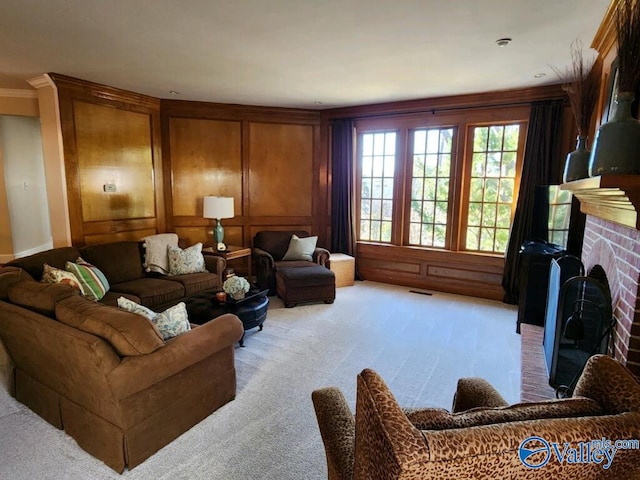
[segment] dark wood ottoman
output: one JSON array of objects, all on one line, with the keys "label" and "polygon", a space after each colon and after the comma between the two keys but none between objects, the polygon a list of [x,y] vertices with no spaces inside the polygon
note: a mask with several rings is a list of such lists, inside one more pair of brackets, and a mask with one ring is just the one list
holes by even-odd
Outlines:
[{"label": "dark wood ottoman", "polygon": [[290,308],[295,306],[299,303],[316,302],[322,301],[328,304],[334,303],[335,298],[335,273],[325,267],[317,265],[303,267],[280,268],[276,272],[276,290],[277,294],[283,301],[286,308]]}]

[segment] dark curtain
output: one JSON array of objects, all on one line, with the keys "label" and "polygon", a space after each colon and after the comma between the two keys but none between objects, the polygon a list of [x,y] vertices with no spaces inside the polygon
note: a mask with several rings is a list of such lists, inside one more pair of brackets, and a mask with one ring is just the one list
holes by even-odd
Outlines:
[{"label": "dark curtain", "polygon": [[502,282],[505,292],[504,303],[518,304],[518,284],[521,259],[519,251],[523,241],[530,239],[534,226],[534,200],[537,186],[561,183],[562,171],[564,159],[560,155],[560,148],[563,107],[563,100],[536,102],[532,104],[528,128],[519,195],[508,247],[505,258],[505,265]]},{"label": "dark curtain", "polygon": [[338,119],[333,121],[332,128],[332,144],[331,148],[332,168],[331,217],[331,251],[350,255],[355,257],[356,251],[355,216],[354,203],[355,199],[354,182],[354,125],[350,119]]}]

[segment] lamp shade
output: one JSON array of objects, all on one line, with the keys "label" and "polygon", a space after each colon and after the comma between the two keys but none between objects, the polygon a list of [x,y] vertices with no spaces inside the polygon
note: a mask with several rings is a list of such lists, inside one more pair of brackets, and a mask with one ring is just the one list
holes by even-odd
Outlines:
[{"label": "lamp shade", "polygon": [[234,197],[205,196],[203,204],[203,217],[215,219],[230,218],[234,217]]}]

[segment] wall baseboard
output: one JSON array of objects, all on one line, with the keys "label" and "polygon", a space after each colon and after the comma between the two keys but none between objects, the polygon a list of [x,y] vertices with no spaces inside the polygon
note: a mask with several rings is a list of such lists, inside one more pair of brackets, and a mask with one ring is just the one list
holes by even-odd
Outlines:
[{"label": "wall baseboard", "polygon": [[[14,253],[14,257],[10,259],[19,258],[27,256],[47,250],[52,249],[53,247],[53,241],[49,239],[49,241],[36,247],[26,250],[19,252]],[[0,257],[0,261],[1,259],[3,257]]]}]

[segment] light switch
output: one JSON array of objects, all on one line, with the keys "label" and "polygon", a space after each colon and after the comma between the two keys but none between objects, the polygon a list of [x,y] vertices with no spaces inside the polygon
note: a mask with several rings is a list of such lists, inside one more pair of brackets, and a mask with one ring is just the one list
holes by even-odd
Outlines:
[{"label": "light switch", "polygon": [[104,184],[103,187],[104,192],[113,193],[117,192],[116,191],[116,184],[112,183],[107,183],[109,184]]}]

